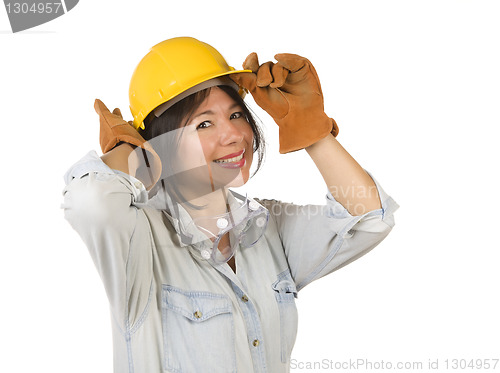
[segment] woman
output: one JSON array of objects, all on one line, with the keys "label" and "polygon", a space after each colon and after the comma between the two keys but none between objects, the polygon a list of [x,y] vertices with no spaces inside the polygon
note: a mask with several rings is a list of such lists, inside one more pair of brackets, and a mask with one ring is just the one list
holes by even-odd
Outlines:
[{"label": "woman", "polygon": [[[308,60],[297,55],[283,54],[275,56],[278,62],[259,65],[256,54],[251,54],[244,63],[245,70],[235,71],[212,46],[191,38],[173,38],[154,46],[136,68],[130,85],[130,98],[133,123],[124,122],[118,109],[112,113],[97,99],[95,108],[100,116],[102,157],[92,152],[74,165],[65,176],[65,216],[86,243],[104,283],[112,310],[115,372],[285,372],[290,370],[290,356],[297,332],[296,293],[312,281],[332,272],[366,253],[384,239],[394,225],[393,214],[398,206],[342,147],[334,137],[339,132],[336,123],[323,112],[323,97],[316,72]],[[305,148],[320,171],[329,189],[326,206],[299,206],[272,200],[254,200],[228,190],[247,183],[255,153],[260,167],[263,143],[259,128],[241,97],[248,90],[256,102],[272,116],[280,129],[280,152],[285,153]]]}]

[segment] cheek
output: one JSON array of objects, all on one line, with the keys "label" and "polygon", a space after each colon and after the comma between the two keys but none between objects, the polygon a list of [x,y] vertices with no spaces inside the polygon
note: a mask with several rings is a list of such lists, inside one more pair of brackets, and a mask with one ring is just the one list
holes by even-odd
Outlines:
[{"label": "cheek", "polygon": [[206,139],[202,139],[200,143],[201,145],[200,157],[207,163],[209,163],[214,159],[216,159],[216,148],[215,143],[214,141],[210,141]]},{"label": "cheek", "polygon": [[253,147],[254,134],[251,125],[248,123],[247,122],[242,131],[244,135],[244,137],[247,143],[252,145]]},{"label": "cheek", "polygon": [[190,168],[206,165],[205,154],[205,144],[200,140],[198,136],[186,136],[181,141],[179,145],[179,150],[178,159],[181,160],[185,167]]},{"label": "cheek", "polygon": [[250,152],[250,154],[253,154],[254,140],[254,134],[250,126],[249,127],[245,134],[245,138],[248,145],[247,144],[248,149]]},{"label": "cheek", "polygon": [[246,164],[243,170],[248,173],[253,163],[254,154],[253,153],[253,142],[254,138],[253,133],[251,130],[250,133],[248,137],[247,138],[247,144],[245,157],[246,159]]}]

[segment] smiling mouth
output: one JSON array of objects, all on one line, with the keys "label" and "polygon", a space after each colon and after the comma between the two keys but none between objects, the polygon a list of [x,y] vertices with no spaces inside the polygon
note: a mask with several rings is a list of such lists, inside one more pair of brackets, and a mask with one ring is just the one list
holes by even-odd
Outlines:
[{"label": "smiling mouth", "polygon": [[243,158],[244,156],[245,150],[243,150],[240,155],[231,158],[219,159],[215,160],[212,162],[219,163],[236,163],[240,162]]}]

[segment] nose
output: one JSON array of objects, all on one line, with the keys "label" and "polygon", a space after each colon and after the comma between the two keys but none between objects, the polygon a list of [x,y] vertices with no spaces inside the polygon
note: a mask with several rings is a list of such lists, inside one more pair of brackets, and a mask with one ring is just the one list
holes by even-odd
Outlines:
[{"label": "nose", "polygon": [[242,142],[244,138],[244,134],[241,127],[241,124],[238,125],[229,119],[223,120],[223,125],[219,126],[220,131],[219,136],[221,146],[222,145],[229,145]]}]

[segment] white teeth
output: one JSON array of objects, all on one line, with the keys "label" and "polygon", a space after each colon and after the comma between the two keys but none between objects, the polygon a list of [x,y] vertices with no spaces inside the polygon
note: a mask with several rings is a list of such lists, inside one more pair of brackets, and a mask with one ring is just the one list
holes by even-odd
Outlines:
[{"label": "white teeth", "polygon": [[227,163],[238,162],[243,158],[244,154],[244,152],[239,156],[227,159],[221,160],[214,160],[214,162],[219,163]]}]

